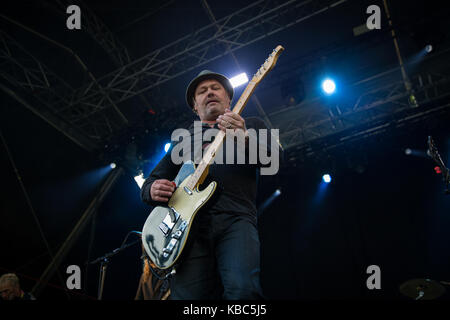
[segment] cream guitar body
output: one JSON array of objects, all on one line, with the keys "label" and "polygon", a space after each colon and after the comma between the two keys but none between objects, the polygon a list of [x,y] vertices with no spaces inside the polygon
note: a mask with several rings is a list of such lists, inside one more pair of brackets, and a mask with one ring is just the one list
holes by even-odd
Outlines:
[{"label": "cream guitar body", "polygon": [[188,182],[195,170],[194,165],[190,162],[183,164],[175,180],[177,187],[169,201],[167,207],[158,206],[154,208],[148,217],[144,225],[142,233],[142,239],[145,250],[153,263],[160,269],[167,269],[173,266],[177,261],[187,241],[193,220],[200,209],[214,193],[217,183],[212,181],[204,190],[200,191],[196,188],[190,189],[187,186]]}]

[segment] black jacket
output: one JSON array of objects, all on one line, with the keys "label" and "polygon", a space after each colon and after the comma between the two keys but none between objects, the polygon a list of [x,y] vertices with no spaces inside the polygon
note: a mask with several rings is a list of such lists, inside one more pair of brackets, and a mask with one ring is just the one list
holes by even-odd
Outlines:
[{"label": "black jacket", "polygon": [[[216,212],[247,215],[255,221],[257,212],[255,201],[256,201],[257,182],[261,165],[258,160],[258,164],[249,164],[247,152],[246,157],[245,164],[237,164],[236,158],[237,156],[235,147],[235,160],[234,164],[218,164],[214,163],[210,165],[208,176],[200,187],[200,190],[212,181],[216,181],[218,185],[213,197],[208,202],[207,208],[212,212]],[[146,203],[153,206],[162,205],[167,205],[152,200],[150,196],[150,189],[153,182],[158,179],[174,180],[181,166],[173,163],[171,159],[171,152],[174,146],[172,141],[172,146],[163,158],[153,170],[145,181],[141,190],[141,199]],[[259,129],[267,129],[263,121],[258,118],[247,118],[246,123],[247,129],[253,128],[258,132]],[[263,142],[258,140],[258,144],[265,143],[270,153],[270,141]],[[223,147],[223,163],[225,163],[226,155],[225,141]],[[202,133],[211,127],[202,125]],[[193,134],[193,124],[188,130]],[[191,160],[193,156],[194,151],[192,151]],[[270,132],[268,136],[270,140]]]}]

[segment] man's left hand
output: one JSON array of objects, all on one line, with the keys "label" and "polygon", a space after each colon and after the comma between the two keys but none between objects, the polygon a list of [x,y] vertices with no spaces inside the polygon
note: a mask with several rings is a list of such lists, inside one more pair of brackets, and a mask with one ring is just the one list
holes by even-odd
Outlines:
[{"label": "man's left hand", "polygon": [[227,129],[232,130],[241,130],[244,132],[246,132],[245,120],[238,114],[233,112],[229,109],[226,109],[224,114],[219,116],[217,119],[218,126],[220,130],[226,131]]}]

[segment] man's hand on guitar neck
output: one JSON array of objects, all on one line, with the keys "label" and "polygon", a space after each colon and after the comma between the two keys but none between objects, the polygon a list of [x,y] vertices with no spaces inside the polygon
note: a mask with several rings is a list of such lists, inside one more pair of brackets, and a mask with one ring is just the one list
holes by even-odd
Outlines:
[{"label": "man's hand on guitar neck", "polygon": [[220,130],[226,131],[226,129],[237,130],[241,130],[244,132],[246,131],[245,120],[238,114],[233,112],[228,108],[227,107],[224,114],[219,116],[217,119],[218,126]]},{"label": "man's hand on guitar neck", "polygon": [[153,182],[150,190],[150,194],[151,198],[153,201],[164,202],[168,202],[174,191],[176,186],[175,183],[166,179],[158,179]]},{"label": "man's hand on guitar neck", "polygon": [[234,112],[227,108],[224,114],[219,116],[217,119],[218,126],[220,130],[226,132],[226,130],[233,130],[236,134],[240,134],[244,135],[246,144],[247,146],[248,140],[248,132],[246,128],[245,119],[238,114]]}]

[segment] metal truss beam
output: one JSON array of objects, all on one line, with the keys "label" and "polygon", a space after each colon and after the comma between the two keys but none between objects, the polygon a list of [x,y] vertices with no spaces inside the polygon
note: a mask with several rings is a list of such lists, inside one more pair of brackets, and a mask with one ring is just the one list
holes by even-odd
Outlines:
[{"label": "metal truss beam", "polygon": [[[62,79],[53,73],[43,64],[30,54],[13,39],[0,30],[0,78],[5,82],[0,86],[3,92],[20,103],[68,137],[77,144],[86,150],[91,151],[97,147],[96,143],[89,138],[80,129],[75,127],[64,118],[56,116],[55,106],[70,104],[69,98],[74,91],[74,89]],[[32,99],[24,99],[24,94]]]},{"label": "metal truss beam", "polygon": [[[66,17],[66,8],[71,5],[75,4],[79,5],[82,11],[82,15],[83,25],[82,30],[92,37],[93,40],[99,44],[113,61],[116,67],[120,68],[131,63],[133,60],[127,49],[111,31],[105,23],[85,3],[80,0],[72,1],[74,0],[57,0],[54,4],[58,7],[59,13]],[[147,98],[141,93],[138,95],[144,106],[149,106],[150,104]],[[137,71],[131,68],[126,70],[127,74],[132,74]],[[136,82],[136,87],[140,90],[142,86],[140,82]],[[166,2],[163,6],[167,6]],[[155,10],[158,11],[159,7]]]},{"label": "metal truss beam", "polygon": [[[330,0],[308,1],[291,0],[282,2],[273,0],[260,0],[235,12],[176,41],[154,51],[111,73],[104,76],[98,80],[115,103],[119,103],[150,89],[158,86],[187,72],[255,42],[292,26],[331,8],[347,1],[347,0],[334,1]],[[98,90],[94,83],[90,83],[77,90],[76,99],[62,111],[69,109],[76,109],[81,105],[90,104],[97,107],[85,113],[85,118],[110,106],[103,93]],[[224,52],[223,43],[229,44],[229,50]],[[75,121],[83,121],[82,118]],[[139,82],[142,87],[138,86]]]},{"label": "metal truss beam", "polygon": [[[69,109],[68,112],[64,112],[66,106],[74,101],[76,92],[73,89],[69,96],[64,96],[66,101],[56,100],[55,104],[50,106],[54,113],[58,113],[56,116],[63,119],[71,125],[78,128],[89,125],[85,131],[89,137],[97,141],[101,141],[105,135],[110,134],[115,130],[123,128],[123,126],[128,124],[128,121],[116,104],[90,71],[88,69],[78,55],[74,53],[71,49],[8,17],[0,15],[5,20],[39,37],[65,51],[73,57],[75,62],[82,68],[88,78],[90,78],[94,87],[102,93],[102,100],[100,104],[104,101],[113,107],[113,111],[109,110],[105,113],[95,115],[94,119],[89,119],[80,124],[73,123],[73,119],[79,118],[80,114],[84,114],[86,108],[98,110],[99,105],[93,105],[88,101],[84,104],[78,106],[80,112],[75,112]],[[34,57],[15,41],[2,32],[3,39],[2,44],[5,48],[5,63],[11,63],[10,57],[16,58],[21,61],[32,60],[37,63],[43,65]],[[16,64],[12,66],[22,68],[21,72],[27,73],[34,71],[23,67],[27,64]],[[39,96],[43,91],[34,91],[33,94],[38,100],[43,98]],[[48,72],[44,69],[43,73]]]},{"label": "metal truss beam", "polygon": [[[428,116],[439,111],[450,112],[450,104],[444,101],[450,97],[450,74],[441,74],[437,68],[424,69],[428,71],[418,72],[410,77],[414,99],[418,103],[416,108],[411,101],[411,95],[405,88],[398,67],[356,83],[347,91],[362,92],[357,96],[333,103],[319,97],[305,101],[295,106],[283,109],[269,115],[275,127],[280,129],[280,139],[284,147],[293,155],[292,160],[296,160],[300,157],[328,148],[354,138],[379,131],[393,123],[405,123]],[[442,53],[439,61],[449,66],[448,59],[449,50]],[[444,65],[440,64],[440,69],[445,70]]]},{"label": "metal truss beam", "polygon": [[130,56],[125,46],[120,42],[103,22],[89,7],[79,0],[74,1],[72,0],[58,0],[49,2],[49,6],[55,6],[61,15],[67,18],[66,10],[69,5],[77,5],[81,8],[82,14],[82,30],[88,34],[101,46],[118,67],[131,63]]},{"label": "metal truss beam", "polygon": [[[99,79],[95,79],[89,71],[85,69],[92,81],[81,88],[74,90],[66,85],[62,80],[42,86],[43,79],[53,78],[52,73],[21,47],[3,34],[3,63],[9,65],[9,72],[2,72],[2,76],[9,82],[24,89],[29,93],[32,87],[37,87],[41,90],[31,91],[32,95],[44,104],[47,114],[51,113],[53,119],[60,119],[73,129],[81,132],[97,146],[103,143],[116,133],[122,131],[127,122],[117,105],[126,100],[229,53],[276,33],[347,1],[326,0],[312,1],[289,0],[280,2],[276,0],[260,0],[233,13],[174,42],[152,52],[143,57],[125,65]],[[115,50],[119,42],[100,39],[110,39],[110,32],[99,25],[99,20],[88,12],[89,27],[98,40],[102,41],[108,52],[116,56],[115,60],[119,62],[127,61],[129,56],[121,49]],[[47,120],[64,132],[64,129],[47,116]],[[32,66],[21,63],[25,59],[33,62]],[[8,45],[15,48],[19,55],[15,55]],[[223,43],[228,44],[229,50],[224,52]],[[65,4],[65,0],[61,0],[60,4]],[[16,81],[18,73],[21,77]]]},{"label": "metal truss beam", "polygon": [[[361,95],[357,100],[368,99],[362,104],[356,100],[356,108],[345,112],[340,111],[346,107],[341,105],[331,106],[320,103],[319,99],[309,102],[308,111],[290,108],[279,112],[285,112],[282,118],[271,115],[272,120],[281,131],[281,140],[286,150],[334,134],[359,126],[394,116],[396,114],[406,111],[414,112],[421,111],[419,106],[450,95],[450,76],[441,76],[428,73],[424,73],[411,79],[415,90],[414,97],[422,96],[418,99],[419,107],[414,109],[409,103],[409,94],[401,89],[403,85],[402,81],[397,81],[379,89]],[[298,118],[305,115],[303,121]]]}]

